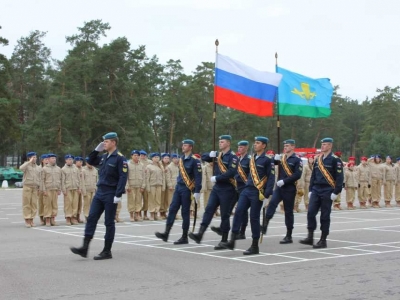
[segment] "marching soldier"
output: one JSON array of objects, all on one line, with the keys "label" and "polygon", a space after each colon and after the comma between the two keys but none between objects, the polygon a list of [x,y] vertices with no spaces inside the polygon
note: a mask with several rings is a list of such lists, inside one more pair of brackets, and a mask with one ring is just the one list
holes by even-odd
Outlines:
[{"label": "marching soldier", "polygon": [[86,166],[83,167],[84,187],[82,192],[84,197],[84,201],[83,210],[86,222],[89,215],[90,207],[93,199],[96,192],[98,179],[98,170],[88,163],[90,157],[86,157]]},{"label": "marching soldier", "polygon": [[396,160],[396,173],[395,190],[395,194],[396,206],[399,207],[400,207],[400,158],[399,156]]},{"label": "marching soldier", "polygon": [[164,171],[164,175],[165,179],[164,182],[164,189],[161,193],[161,200],[160,213],[161,219],[166,219],[166,213],[169,207],[168,198],[168,191],[167,182],[166,178],[170,176],[168,173],[169,171],[168,166],[170,163],[170,154],[168,153],[163,153],[161,156],[161,164]]},{"label": "marching soldier", "polygon": [[80,217],[81,213],[82,213],[83,203],[83,199],[84,197],[82,192],[83,188],[85,185],[84,181],[83,164],[83,157],[77,156],[76,156],[74,160],[75,160],[75,166],[78,168],[80,177],[80,181],[81,185],[80,188],[81,192],[79,195],[78,207],[77,220],[78,223],[83,223],[83,222]]},{"label": "marching soldier", "polygon": [[346,191],[346,198],[347,206],[348,210],[354,210],[355,208],[353,204],[354,203],[355,195],[358,185],[357,177],[357,173],[354,169],[354,164],[355,163],[351,162],[347,165],[346,171],[345,169],[343,188],[344,187]]},{"label": "marching soldier", "polygon": [[[326,239],[329,234],[331,209],[333,200],[334,202],[342,191],[343,181],[343,165],[341,159],[332,153],[333,138],[325,138],[321,140],[321,153],[315,161],[310,182],[309,193],[310,202],[307,217],[307,223],[308,234],[307,238],[300,240],[300,244],[310,245],[314,248],[326,248],[327,244]],[[321,215],[320,219],[321,225],[321,237],[319,242],[315,246],[313,243],[314,232],[317,227],[316,215],[321,208]]]},{"label": "marching soldier", "polygon": [[[45,225],[44,214],[44,207],[43,198],[44,198],[42,189],[39,190],[38,203],[38,212],[40,219],[40,225],[44,226]],[[41,182],[42,174],[44,166],[47,165],[48,161],[48,154],[45,154],[41,155],[41,163],[39,167],[40,169],[40,184]]]},{"label": "marching soldier", "polygon": [[361,163],[357,168],[357,172],[358,192],[358,196],[360,204],[360,208],[363,209],[367,209],[367,202],[369,195],[369,191],[371,187],[371,174],[369,165],[367,161],[367,157],[363,156],[362,158],[361,156]]},{"label": "marching soldier", "polygon": [[73,164],[74,158],[72,155],[68,154],[65,157],[66,164],[62,169],[62,176],[61,185],[62,191],[64,195],[64,210],[66,221],[66,225],[77,225],[79,224],[77,220],[78,208],[80,193],[81,182],[80,173],[77,167]]},{"label": "marching soldier", "polygon": [[[269,158],[274,161],[275,153],[273,150],[268,150],[266,153]],[[275,165],[274,166],[275,182],[279,181],[278,180],[278,176],[277,178],[279,171],[278,173],[279,165],[277,164]],[[279,205],[280,207],[280,213],[284,214],[284,208],[283,201],[280,201]],[[272,193],[268,199],[267,199],[266,203],[270,204],[268,203],[271,201],[272,195]],[[265,204],[265,208],[267,205],[268,204]]]},{"label": "marching soldier", "polygon": [[61,182],[62,178],[62,173],[61,169],[56,164],[56,155],[51,153],[48,156],[48,163],[43,169],[41,175],[41,189],[44,196],[43,200],[44,206],[44,217],[46,226],[57,226],[55,219],[58,213],[58,197],[61,193],[62,186]]},{"label": "marching soldier", "polygon": [[[104,247],[101,253],[93,258],[97,260],[112,259],[111,249],[115,234],[115,216],[117,203],[121,201],[121,197],[125,190],[128,168],[128,163],[124,156],[118,151],[117,147],[119,139],[116,132],[110,132],[103,136],[103,141],[89,155],[88,163],[94,166],[98,165],[100,167],[99,174],[99,179],[95,196],[93,199],[85,228],[83,246],[79,248],[72,247],[71,251],[75,254],[79,255],[83,257],[87,257],[88,249],[90,243],[95,233],[97,223],[104,211],[105,213],[105,219],[104,224],[106,228],[106,232],[104,238]],[[99,156],[103,151],[108,152]]]},{"label": "marching soldier", "polygon": [[190,233],[189,237],[197,243],[201,242],[204,233],[211,222],[214,214],[218,206],[220,206],[221,216],[221,223],[220,227],[222,232],[222,239],[218,246],[213,248],[216,250],[224,249],[221,245],[222,242],[227,242],[228,235],[230,228],[230,208],[231,202],[236,192],[236,182],[234,178],[237,171],[237,164],[238,160],[236,155],[230,148],[232,137],[229,135],[221,135],[219,138],[219,154],[216,150],[202,155],[202,160],[208,162],[216,160],[214,167],[214,176],[211,177],[211,182],[215,183],[210,195],[209,201],[204,213],[202,222],[200,227],[198,233]]},{"label": "marching soldier", "polygon": [[127,195],[127,207],[130,214],[130,222],[138,221],[142,221],[140,213],[142,206],[142,195],[146,187],[145,174],[144,167],[139,161],[140,152],[134,149],[131,153],[131,159],[128,163],[128,178],[126,187]]},{"label": "marching soldier", "polygon": [[154,234],[165,242],[167,242],[170,231],[174,223],[177,212],[181,207],[181,212],[183,220],[182,227],[183,232],[181,238],[173,244],[188,244],[188,232],[190,224],[190,207],[192,199],[192,193],[194,192],[193,197],[197,204],[200,200],[201,182],[201,175],[202,169],[200,160],[195,157],[192,153],[194,141],[189,139],[182,140],[182,152],[183,154],[179,161],[179,173],[175,190],[166,223],[166,228],[164,233],[157,232]]},{"label": "marching soldier", "polygon": [[[149,220],[148,215],[147,217],[148,205],[148,191],[146,190],[145,189],[142,195],[143,197],[143,205],[141,210],[143,211],[143,220]],[[147,154],[147,152],[143,150],[141,150],[140,153],[140,160],[141,164],[144,166],[145,173],[146,172],[146,168],[149,163],[152,163],[152,161],[148,159]]]},{"label": "marching soldier", "polygon": [[389,156],[386,157],[386,162],[384,165],[383,174],[384,194],[385,203],[385,207],[391,207],[390,203],[393,197],[393,189],[396,178],[396,171],[395,166],[392,162],[392,158]]},{"label": "marching soldier", "polygon": [[173,196],[175,191],[175,188],[177,183],[177,179],[179,175],[179,158],[177,154],[173,154],[171,155],[172,161],[168,166],[168,172],[166,172],[166,181],[167,189],[166,193],[168,194],[167,200],[167,207],[169,210],[170,204],[171,206]]},{"label": "marching soldier", "polygon": [[27,161],[19,167],[22,172],[23,170],[23,199],[22,203],[23,209],[23,215],[25,223],[26,228],[35,227],[33,220],[36,216],[37,210],[38,197],[40,185],[40,176],[41,168],[36,164],[37,156],[35,152],[28,152],[27,155]]},{"label": "marching soldier", "polygon": [[372,207],[374,208],[378,208],[380,207],[379,203],[381,199],[381,192],[383,177],[384,170],[384,166],[381,162],[381,157],[378,153],[378,155],[375,155],[373,159],[370,159],[369,163],[371,174],[371,187]]},{"label": "marching soldier", "polygon": [[[243,252],[243,255],[250,255],[259,254],[259,248],[258,243],[260,236],[260,212],[264,202],[273,192],[273,188],[275,180],[274,171],[274,162],[270,158],[266,156],[266,148],[269,140],[265,137],[260,136],[255,137],[254,148],[255,154],[251,156],[249,166],[250,166],[250,170],[246,185],[240,196],[233,222],[231,237],[230,241],[221,243],[223,248],[234,250],[235,246],[235,240],[236,240],[246,211],[250,208],[250,219],[252,234],[252,245],[247,251]],[[274,206],[275,210],[279,200],[276,200]],[[274,200],[274,196],[271,201],[272,203]],[[271,204],[267,207],[270,208]]]},{"label": "marching soldier", "polygon": [[161,193],[165,188],[165,180],[164,171],[159,163],[160,157],[160,153],[152,153],[151,155],[152,163],[148,164],[145,171],[146,177],[146,189],[148,192],[149,197],[148,200],[148,210],[151,216],[150,216],[149,220],[153,221],[155,220],[159,220],[158,215],[159,210],[160,212],[161,202]]},{"label": "marching soldier", "polygon": [[287,228],[287,232],[286,235],[280,244],[286,244],[293,243],[292,238],[292,231],[294,227],[294,217],[293,210],[296,193],[296,182],[301,178],[302,172],[302,162],[300,158],[295,155],[295,140],[291,139],[283,141],[284,147],[284,153],[282,157],[279,154],[275,155],[275,161],[280,161],[279,168],[278,180],[266,213],[266,222],[262,232],[267,233],[267,228],[270,221],[273,217],[276,211],[276,209],[280,201],[283,200],[285,211],[285,224]]}]

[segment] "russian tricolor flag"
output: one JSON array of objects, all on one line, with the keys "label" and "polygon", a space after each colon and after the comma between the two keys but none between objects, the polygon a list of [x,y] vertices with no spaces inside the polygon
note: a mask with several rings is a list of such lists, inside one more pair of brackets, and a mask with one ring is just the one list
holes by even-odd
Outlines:
[{"label": "russian tricolor flag", "polygon": [[282,78],[281,74],[260,71],[247,66],[239,62],[221,54],[217,54],[215,73],[215,103],[248,113],[263,117],[273,116],[273,110],[275,96],[280,82]]}]

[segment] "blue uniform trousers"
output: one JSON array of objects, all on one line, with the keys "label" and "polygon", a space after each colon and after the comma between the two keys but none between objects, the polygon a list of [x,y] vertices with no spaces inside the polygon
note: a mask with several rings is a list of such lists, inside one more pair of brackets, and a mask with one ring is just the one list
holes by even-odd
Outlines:
[{"label": "blue uniform trousers", "polygon": [[[237,202],[238,204],[238,200],[245,187],[244,187],[237,191],[237,195],[236,196],[232,202],[230,209],[230,214],[232,214],[233,209],[236,204]],[[242,226],[243,228],[247,227],[249,219],[249,215],[247,209],[243,217],[242,222]],[[236,212],[235,213],[236,215]]]},{"label": "blue uniform trousers", "polygon": [[314,231],[317,227],[316,217],[320,208],[321,210],[320,220],[321,226],[320,228],[322,233],[329,234],[330,222],[330,218],[332,203],[331,196],[333,189],[329,186],[321,186],[315,185],[317,186],[313,186],[308,208],[307,219],[308,223],[307,228]]},{"label": "blue uniform trousers", "polygon": [[210,194],[209,201],[204,213],[203,218],[201,225],[202,226],[208,227],[218,206],[220,207],[221,219],[221,223],[220,228],[222,232],[228,233],[230,229],[230,209],[233,197],[236,197],[236,192],[233,186],[220,187],[214,186]]},{"label": "blue uniform trousers", "polygon": [[104,211],[105,213],[105,219],[104,224],[106,228],[104,239],[108,241],[113,242],[115,234],[115,217],[117,206],[117,204],[114,204],[114,199],[115,193],[111,193],[103,194],[98,191],[95,195],[92,202],[90,209],[89,214],[85,228],[85,237],[93,238],[97,225],[97,223]]},{"label": "blue uniform trousers", "polygon": [[263,203],[264,202],[259,200],[259,193],[258,189],[253,186],[247,186],[241,193],[239,199],[233,222],[232,229],[232,233],[239,233],[240,228],[246,217],[247,212],[250,207],[250,221],[252,233],[252,238],[256,239],[260,238],[260,213]]},{"label": "blue uniform trousers", "polygon": [[272,219],[276,211],[278,205],[281,200],[283,201],[285,214],[285,224],[288,230],[292,230],[294,227],[294,216],[293,211],[295,199],[296,192],[296,188],[293,184],[285,187],[276,187],[273,193],[273,195],[267,209],[266,216],[267,219]]},{"label": "blue uniform trousers", "polygon": [[182,230],[189,230],[190,222],[190,215],[191,195],[191,191],[187,188],[185,184],[177,184],[174,192],[171,204],[169,208],[169,211],[166,223],[167,226],[171,226],[173,225],[178,211],[181,206],[181,213],[183,221],[182,226]]}]

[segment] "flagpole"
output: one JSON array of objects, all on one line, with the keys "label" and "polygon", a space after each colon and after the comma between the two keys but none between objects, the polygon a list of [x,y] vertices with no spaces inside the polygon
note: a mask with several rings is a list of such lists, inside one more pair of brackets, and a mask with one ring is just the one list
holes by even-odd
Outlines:
[{"label": "flagpole", "polygon": [[[277,153],[279,154],[281,153],[280,148],[281,145],[280,140],[280,122],[279,105],[279,95],[277,92],[276,96],[276,100],[277,118],[277,142],[278,144],[277,149]],[[276,51],[275,55],[276,65],[276,72],[277,74],[278,62],[278,54]]]},{"label": "flagpole", "polygon": [[[216,107],[217,109],[216,100],[216,94],[215,81],[214,83],[214,102],[213,121],[213,151],[216,151]],[[216,51],[215,66],[215,70],[217,66],[218,54],[218,50],[219,42],[217,38],[215,41]],[[213,162],[214,164],[214,160],[213,158]],[[216,77],[216,74],[215,75]],[[214,170],[214,167],[213,168]]]}]

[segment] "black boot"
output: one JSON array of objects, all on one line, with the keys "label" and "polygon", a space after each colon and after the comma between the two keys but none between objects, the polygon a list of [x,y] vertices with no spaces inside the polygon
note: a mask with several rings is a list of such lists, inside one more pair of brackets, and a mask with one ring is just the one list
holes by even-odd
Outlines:
[{"label": "black boot", "polygon": [[326,239],[328,234],[324,233],[322,233],[321,236],[320,240],[318,241],[316,245],[313,245],[313,247],[314,249],[327,248],[327,244]]},{"label": "black boot", "polygon": [[156,232],[155,235],[156,237],[161,239],[165,242],[169,241],[168,240],[169,234],[172,227],[171,225],[166,225],[166,228],[164,233]]},{"label": "black boot", "polygon": [[184,230],[181,238],[173,243],[176,245],[185,244],[188,244],[188,230]]},{"label": "black boot", "polygon": [[227,242],[222,243],[221,241],[220,245],[225,249],[234,250],[235,246],[235,242],[238,238],[238,234],[232,232],[231,235],[231,239]]},{"label": "black boot", "polygon": [[299,241],[300,243],[306,245],[311,245],[312,247],[313,243],[313,232],[315,231],[311,230],[308,230],[308,234],[307,238],[303,239]]},{"label": "black boot", "polygon": [[198,244],[200,244],[204,233],[205,232],[207,227],[203,226],[200,226],[199,231],[197,234],[195,233],[190,232],[189,235],[189,237],[193,240]]},{"label": "black boot", "polygon": [[287,229],[287,233],[283,240],[280,241],[280,244],[288,244],[293,243],[292,236],[292,229],[288,230],[290,229]]},{"label": "black boot", "polygon": [[92,238],[86,237],[85,237],[83,241],[83,246],[79,248],[72,247],[70,248],[73,253],[81,256],[85,258],[87,257],[88,249],[91,239]]},{"label": "black boot", "polygon": [[224,244],[228,242],[228,232],[223,232],[222,234],[222,238],[219,244],[213,248],[215,249],[213,250],[220,250],[227,249],[224,246]]},{"label": "black boot", "polygon": [[211,226],[211,230],[216,233],[220,236],[224,235],[223,234],[220,228],[220,227]]},{"label": "black boot", "polygon": [[243,255],[250,255],[259,254],[259,247],[258,245],[259,239],[253,239],[252,244],[248,250],[244,252],[243,251]]},{"label": "black boot", "polygon": [[239,233],[236,238],[237,240],[241,240],[246,239],[245,233],[246,229],[246,226],[242,225]]},{"label": "black boot", "polygon": [[111,249],[112,245],[112,241],[105,240],[105,244],[103,249],[102,252],[94,257],[94,260],[98,260],[111,259],[112,257]]},{"label": "black boot", "polygon": [[266,217],[265,224],[266,225],[262,225],[261,228],[261,233],[265,235],[266,235],[268,226],[270,219],[267,219]]}]

